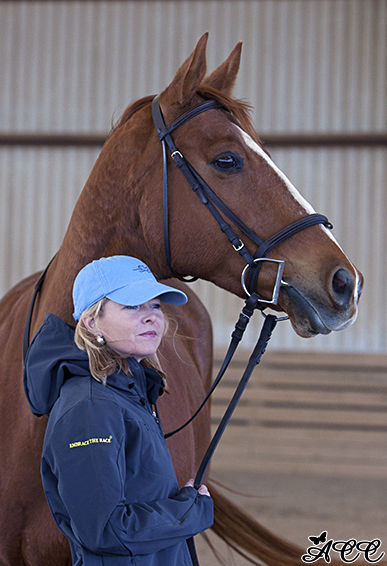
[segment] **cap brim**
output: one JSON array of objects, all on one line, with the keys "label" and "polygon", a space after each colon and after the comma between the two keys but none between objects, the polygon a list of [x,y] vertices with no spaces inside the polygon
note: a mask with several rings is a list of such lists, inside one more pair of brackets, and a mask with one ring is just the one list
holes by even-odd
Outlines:
[{"label": "cap brim", "polygon": [[143,281],[140,286],[137,282],[133,284],[122,287],[106,295],[106,297],[120,304],[131,306],[136,306],[144,303],[157,297],[163,302],[175,305],[182,305],[187,303],[188,299],[185,293],[181,291],[155,281]]}]

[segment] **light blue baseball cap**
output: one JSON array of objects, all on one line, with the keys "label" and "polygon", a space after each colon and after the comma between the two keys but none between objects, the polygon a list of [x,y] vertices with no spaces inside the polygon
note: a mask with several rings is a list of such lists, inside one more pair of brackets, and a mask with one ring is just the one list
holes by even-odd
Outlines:
[{"label": "light blue baseball cap", "polygon": [[181,305],[186,303],[188,299],[185,293],[179,290],[160,283],[156,279],[147,265],[137,258],[128,256],[116,255],[118,256],[104,257],[87,264],[76,276],[73,287],[74,318],[77,322],[83,312],[104,297],[123,305],[132,306],[140,305],[157,297],[163,302],[176,305]]}]

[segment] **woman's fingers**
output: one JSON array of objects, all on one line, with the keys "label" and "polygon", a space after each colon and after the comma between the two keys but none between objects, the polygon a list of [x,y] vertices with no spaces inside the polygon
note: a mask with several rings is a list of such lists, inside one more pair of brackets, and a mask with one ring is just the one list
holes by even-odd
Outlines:
[{"label": "woman's fingers", "polygon": [[[204,484],[200,486],[198,490],[199,494],[209,496],[210,498],[210,494],[207,487]],[[194,478],[193,480],[192,478],[188,480],[184,486],[185,487],[194,487]]]},{"label": "woman's fingers", "polygon": [[210,494],[207,487],[204,484],[200,486],[198,490],[199,494],[208,496],[209,498],[210,496]]}]

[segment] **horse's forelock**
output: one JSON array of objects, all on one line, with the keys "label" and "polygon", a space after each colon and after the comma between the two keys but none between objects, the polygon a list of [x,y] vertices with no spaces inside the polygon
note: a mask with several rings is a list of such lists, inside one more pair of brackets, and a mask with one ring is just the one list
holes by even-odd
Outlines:
[{"label": "horse's forelock", "polygon": [[260,144],[262,144],[254,128],[251,117],[252,106],[247,102],[241,99],[230,97],[221,91],[204,84],[200,88],[197,93],[206,99],[213,99],[224,105],[242,128],[253,140]]},{"label": "horse's forelock", "polygon": [[[251,112],[252,108],[250,104],[243,100],[230,97],[218,90],[204,84],[198,89],[198,94],[206,100],[213,99],[221,103],[229,110],[231,114],[246,133],[248,133],[253,140],[260,144],[261,142],[253,126],[251,118]],[[128,106],[117,122],[112,127],[110,135],[125,124],[132,116],[146,106],[150,105],[155,95],[150,95],[134,102]]]}]

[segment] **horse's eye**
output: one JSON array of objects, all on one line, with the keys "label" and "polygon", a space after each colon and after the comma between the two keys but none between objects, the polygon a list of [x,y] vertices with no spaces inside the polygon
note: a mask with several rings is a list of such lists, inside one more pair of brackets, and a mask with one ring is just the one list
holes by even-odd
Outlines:
[{"label": "horse's eye", "polygon": [[243,168],[243,159],[235,154],[230,152],[231,153],[225,153],[217,156],[212,160],[211,164],[216,168],[222,171],[227,172],[232,172]]}]

